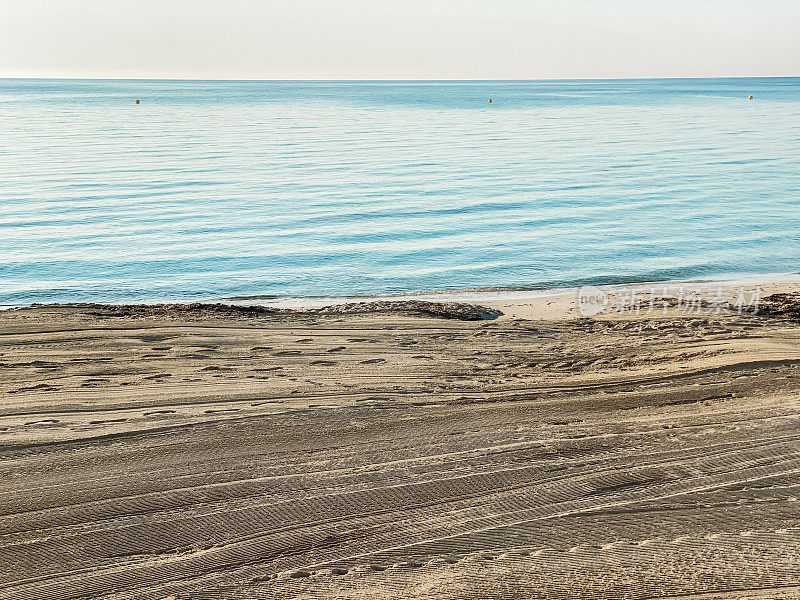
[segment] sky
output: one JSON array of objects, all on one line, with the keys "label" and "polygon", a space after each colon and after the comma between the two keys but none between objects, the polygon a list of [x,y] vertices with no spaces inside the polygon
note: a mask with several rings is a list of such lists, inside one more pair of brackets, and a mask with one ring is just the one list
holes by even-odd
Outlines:
[{"label": "sky", "polygon": [[800,76],[800,0],[218,0],[0,0],[0,77],[80,77],[228,79],[504,79],[769,76]]}]

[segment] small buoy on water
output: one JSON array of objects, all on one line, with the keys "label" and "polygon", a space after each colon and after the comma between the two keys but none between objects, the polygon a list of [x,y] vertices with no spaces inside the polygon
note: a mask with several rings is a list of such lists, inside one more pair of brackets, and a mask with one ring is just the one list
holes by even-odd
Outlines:
[{"label": "small buoy on water", "polygon": [[490,98],[488,99],[488,103],[492,103],[493,100]]},{"label": "small buoy on water", "polygon": [[749,95],[748,98],[748,100],[753,100],[754,98],[754,96],[753,95]]},{"label": "small buoy on water", "polygon": [[135,102],[136,104],[140,104],[140,100],[138,99],[136,99]]}]

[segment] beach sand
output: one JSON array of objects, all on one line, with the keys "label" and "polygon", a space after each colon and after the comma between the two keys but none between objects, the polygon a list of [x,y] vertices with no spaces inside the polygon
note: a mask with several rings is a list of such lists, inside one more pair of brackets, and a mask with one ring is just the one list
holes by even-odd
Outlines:
[{"label": "beach sand", "polygon": [[[0,598],[58,599],[336,599],[697,598],[733,599],[800,598],[800,322],[797,298],[763,300],[756,314],[736,310],[737,289],[726,287],[721,297],[686,303],[674,289],[630,305],[624,289],[608,293],[609,311],[586,319],[578,313],[575,294],[482,303],[504,315],[462,306],[389,303],[301,312],[218,306],[37,306],[0,312]],[[796,283],[762,285],[763,296],[799,289]]]}]

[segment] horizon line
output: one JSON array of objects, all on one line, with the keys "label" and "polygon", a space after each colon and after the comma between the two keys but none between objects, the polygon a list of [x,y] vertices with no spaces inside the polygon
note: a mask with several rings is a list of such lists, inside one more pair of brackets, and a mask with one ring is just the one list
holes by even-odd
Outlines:
[{"label": "horizon line", "polygon": [[725,76],[671,76],[667,77],[649,76],[619,77],[558,77],[536,78],[487,79],[471,78],[445,78],[439,79],[431,78],[413,79],[391,78],[384,79],[378,78],[351,79],[345,78],[322,79],[318,78],[206,78],[184,77],[119,77],[97,76],[80,77],[62,76],[27,76],[17,77],[0,75],[0,80],[46,80],[95,81],[170,81],[193,82],[274,82],[297,83],[326,82],[359,83],[398,82],[429,83],[440,82],[530,82],[561,81],[638,81],[661,80],[697,80],[720,79],[799,79],[800,75],[747,75]]}]

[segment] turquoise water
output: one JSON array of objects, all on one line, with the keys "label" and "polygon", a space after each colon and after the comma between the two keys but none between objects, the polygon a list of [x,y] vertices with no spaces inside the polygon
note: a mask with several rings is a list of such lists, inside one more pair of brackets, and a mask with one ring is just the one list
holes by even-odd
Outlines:
[{"label": "turquoise water", "polygon": [[607,282],[723,277],[800,271],[800,79],[712,79],[688,80],[392,83],[0,80],[0,305],[76,301],[187,301],[256,296],[270,298],[385,294],[472,288],[535,288]]}]

